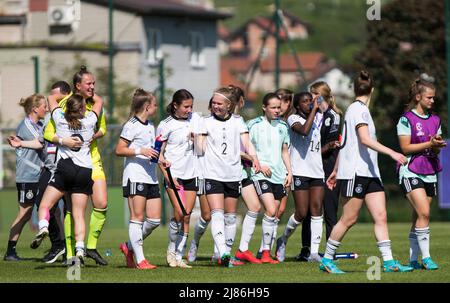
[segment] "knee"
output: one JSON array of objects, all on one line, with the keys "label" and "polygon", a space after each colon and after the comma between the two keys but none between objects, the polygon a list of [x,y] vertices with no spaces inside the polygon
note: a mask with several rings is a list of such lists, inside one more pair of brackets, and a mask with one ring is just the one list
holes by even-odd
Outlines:
[{"label": "knee", "polygon": [[356,216],[352,216],[347,218],[346,218],[342,220],[341,221],[347,229],[351,228],[352,226],[356,224],[357,220],[358,217]]},{"label": "knee", "polygon": [[211,220],[211,215],[208,211],[208,213],[205,213],[201,215],[201,218],[206,222],[212,221]]},{"label": "knee", "polygon": [[228,226],[235,225],[236,223],[237,216],[236,213],[226,213],[225,215],[224,213],[224,217],[225,225]]},{"label": "knee", "polygon": [[430,220],[430,216],[429,212],[424,212],[426,213],[422,213],[418,214],[418,220],[421,221],[428,221]]},{"label": "knee", "polygon": [[249,207],[248,210],[249,211],[257,213],[259,213],[261,209],[261,205],[260,204],[256,204],[256,205]]},{"label": "knee", "polygon": [[300,211],[295,211],[294,216],[295,220],[299,222],[303,221],[305,219],[306,215],[304,212]]}]

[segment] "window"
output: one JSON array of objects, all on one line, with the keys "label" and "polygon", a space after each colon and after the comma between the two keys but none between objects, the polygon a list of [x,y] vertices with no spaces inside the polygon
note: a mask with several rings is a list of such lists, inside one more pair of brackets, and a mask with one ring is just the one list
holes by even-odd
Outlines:
[{"label": "window", "polygon": [[161,31],[156,29],[148,29],[147,44],[147,62],[151,65],[157,65],[159,64],[159,60],[162,59],[161,40]]},{"label": "window", "polygon": [[201,68],[205,66],[204,49],[204,41],[203,36],[201,33],[195,32],[191,32],[190,37],[190,63],[192,67],[197,68]]}]

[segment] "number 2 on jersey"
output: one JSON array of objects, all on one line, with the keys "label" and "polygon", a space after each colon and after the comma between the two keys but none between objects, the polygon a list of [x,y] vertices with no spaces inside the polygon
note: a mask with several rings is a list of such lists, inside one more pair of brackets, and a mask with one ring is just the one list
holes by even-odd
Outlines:
[{"label": "number 2 on jersey", "polygon": [[222,153],[223,155],[227,155],[226,151],[227,149],[227,143],[223,142],[225,143],[221,143],[223,144],[221,145],[223,149]]}]

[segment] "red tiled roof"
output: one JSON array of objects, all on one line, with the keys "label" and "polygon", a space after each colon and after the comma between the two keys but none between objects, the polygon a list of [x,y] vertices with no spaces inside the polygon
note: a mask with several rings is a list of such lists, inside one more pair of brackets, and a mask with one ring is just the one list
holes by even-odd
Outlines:
[{"label": "red tiled roof", "polygon": [[[300,64],[303,70],[308,71],[312,71],[318,68],[321,63],[325,63],[326,57],[323,53],[319,52],[307,52],[303,53],[298,53]],[[280,70],[283,72],[292,72],[297,71],[296,61],[292,54],[280,54]],[[260,68],[262,72],[273,72],[275,69],[275,57],[272,56],[262,60]]]}]

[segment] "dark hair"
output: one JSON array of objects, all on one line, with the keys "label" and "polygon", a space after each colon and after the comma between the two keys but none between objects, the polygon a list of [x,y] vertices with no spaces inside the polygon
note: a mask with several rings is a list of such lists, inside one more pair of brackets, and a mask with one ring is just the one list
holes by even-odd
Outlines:
[{"label": "dark hair", "polygon": [[270,92],[271,93],[267,93],[263,98],[263,101],[262,102],[264,107],[267,107],[269,105],[269,101],[272,99],[276,99],[281,101],[277,94]]},{"label": "dark hair", "polygon": [[77,130],[81,129],[82,125],[80,120],[84,118],[84,113],[80,112],[82,108],[85,103],[83,96],[81,94],[75,93],[69,97],[66,103],[65,116],[66,121],[68,122],[69,126],[70,129]]},{"label": "dark hair", "polygon": [[80,70],[76,73],[74,74],[73,79],[73,87],[74,91],[77,91],[76,86],[76,84],[81,83],[83,76],[83,75],[87,74],[91,74],[87,69],[87,67],[83,65],[81,67],[80,65]]},{"label": "dark hair", "polygon": [[52,91],[54,89],[59,88],[61,93],[65,95],[69,94],[71,92],[71,88],[69,84],[67,82],[63,81],[56,81],[51,87]]},{"label": "dark hair", "polygon": [[299,93],[294,94],[293,101],[293,105],[294,109],[297,114],[299,113],[299,105],[301,101],[307,98],[312,99],[314,98],[310,92],[301,92]]},{"label": "dark hair", "polygon": [[40,106],[41,100],[44,100],[45,103],[45,96],[38,94],[34,94],[25,98],[21,98],[20,102],[19,100],[19,105],[23,107],[26,114],[29,115],[32,111],[35,108]]},{"label": "dark hair", "polygon": [[275,93],[279,98],[282,102],[289,102],[289,106],[285,113],[283,114],[282,119],[287,120],[287,118],[294,112],[293,105],[293,101],[292,103],[293,97],[293,93],[292,91],[288,89],[281,88],[277,90],[276,89]]},{"label": "dark hair", "polygon": [[184,100],[186,100],[190,99],[194,100],[194,98],[193,96],[188,90],[184,89],[179,89],[181,90],[177,90],[173,95],[171,103],[170,102],[166,108],[166,112],[171,115],[174,115],[175,113],[175,104],[179,106],[181,105]]},{"label": "dark hair", "polygon": [[156,101],[156,97],[150,92],[146,91],[145,90],[141,88],[137,88],[134,93],[132,99],[129,118],[141,112],[146,102],[147,103],[151,103],[152,101]]},{"label": "dark hair", "polygon": [[369,72],[365,70],[361,70],[359,74],[354,80],[354,92],[356,96],[365,96],[370,95],[371,91],[372,93],[372,88],[374,87],[373,80]]},{"label": "dark hair", "polygon": [[406,108],[406,112],[412,109],[416,106],[416,99],[415,99],[418,94],[421,94],[428,88],[432,90],[436,90],[434,84],[422,78],[417,78],[411,83],[409,93],[409,103]]}]

